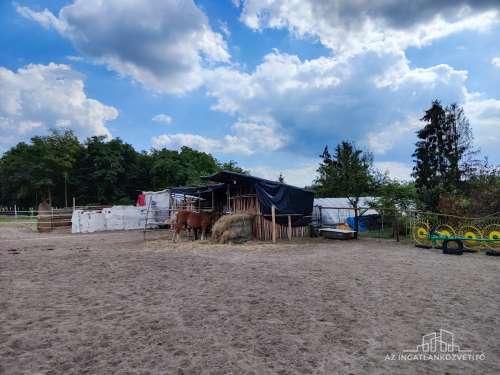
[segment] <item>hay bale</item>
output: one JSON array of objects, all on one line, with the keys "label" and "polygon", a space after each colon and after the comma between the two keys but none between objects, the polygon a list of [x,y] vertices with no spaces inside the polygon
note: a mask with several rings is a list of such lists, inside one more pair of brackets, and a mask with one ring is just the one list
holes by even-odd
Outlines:
[{"label": "hay bale", "polygon": [[247,213],[240,213],[236,214],[222,216],[213,226],[212,231],[212,240],[219,243],[239,242],[239,243],[247,241],[252,239],[252,233],[253,223],[255,216]]}]

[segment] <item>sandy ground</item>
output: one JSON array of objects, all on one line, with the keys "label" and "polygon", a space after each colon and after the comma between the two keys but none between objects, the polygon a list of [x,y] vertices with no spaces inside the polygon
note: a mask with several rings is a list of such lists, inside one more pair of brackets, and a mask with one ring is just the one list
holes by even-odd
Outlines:
[{"label": "sandy ground", "polygon": [[[231,245],[185,242],[174,245],[159,233],[148,233],[148,242],[143,242],[142,232],[70,235],[63,230],[47,235],[34,234],[27,228],[19,229],[2,226],[0,233],[0,374],[372,374],[500,374],[500,259],[476,254],[450,256],[389,241],[366,240],[345,242],[312,240],[296,243]],[[423,335],[443,328],[455,333],[455,345],[485,353],[485,361],[386,361],[387,354],[416,348]]]}]

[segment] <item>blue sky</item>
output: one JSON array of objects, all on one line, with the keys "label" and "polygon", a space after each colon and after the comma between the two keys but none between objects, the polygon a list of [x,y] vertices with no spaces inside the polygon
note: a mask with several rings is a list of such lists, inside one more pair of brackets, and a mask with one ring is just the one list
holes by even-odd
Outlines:
[{"label": "blue sky", "polygon": [[322,148],[346,139],[374,153],[376,167],[398,178],[409,178],[415,134],[422,125],[418,120],[434,98],[446,104],[457,102],[464,107],[475,136],[475,144],[492,163],[500,163],[498,147],[500,126],[500,3],[484,1],[392,1],[252,0],[191,1],[165,0],[72,0],[48,1],[20,0],[0,3],[0,152],[37,134],[46,134],[50,128],[70,128],[82,139],[94,135],[119,137],[142,150],[163,147],[174,149],[185,145],[214,154],[220,160],[235,160],[258,175],[275,179],[281,171],[289,183],[303,185],[312,182]]}]

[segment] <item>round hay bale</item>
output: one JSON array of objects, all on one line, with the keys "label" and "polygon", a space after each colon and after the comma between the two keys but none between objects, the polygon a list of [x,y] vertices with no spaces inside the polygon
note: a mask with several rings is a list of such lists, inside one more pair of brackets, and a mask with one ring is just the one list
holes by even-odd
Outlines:
[{"label": "round hay bale", "polygon": [[237,214],[227,215],[223,216],[216,221],[212,229],[212,241],[219,243],[229,243],[233,242],[241,243],[252,239],[253,231],[252,229],[255,216],[247,213],[239,213]]}]

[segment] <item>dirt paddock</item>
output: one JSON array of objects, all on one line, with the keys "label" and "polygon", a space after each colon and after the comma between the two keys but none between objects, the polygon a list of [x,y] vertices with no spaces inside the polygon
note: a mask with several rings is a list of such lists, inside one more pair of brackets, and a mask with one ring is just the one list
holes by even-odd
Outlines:
[{"label": "dirt paddock", "polygon": [[[500,259],[476,254],[450,256],[389,241],[364,240],[347,242],[314,240],[276,244],[216,245],[187,242],[172,244],[162,233],[148,233],[148,242],[143,242],[142,232],[111,233],[73,236],[64,232],[40,235],[0,226],[0,374],[373,374],[500,374]],[[444,328],[454,333],[456,345],[485,355],[483,361],[413,361],[389,360],[390,354],[415,349],[424,335]]]}]

